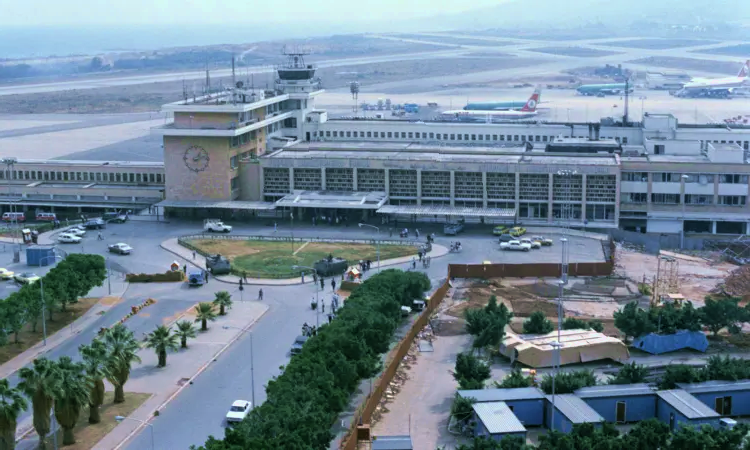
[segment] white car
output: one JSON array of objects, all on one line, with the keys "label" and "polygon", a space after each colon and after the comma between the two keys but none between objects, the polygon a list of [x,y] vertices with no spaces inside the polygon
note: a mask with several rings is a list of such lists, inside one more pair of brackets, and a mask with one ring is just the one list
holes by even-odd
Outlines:
[{"label": "white car", "polygon": [[252,408],[251,402],[243,400],[235,400],[226,415],[226,420],[229,424],[234,423],[241,422],[249,413]]},{"label": "white car", "polygon": [[81,237],[66,233],[61,233],[63,234],[59,234],[57,240],[61,243],[80,243],[82,239],[81,238]]},{"label": "white car", "polygon": [[513,240],[508,242],[504,242],[499,245],[502,250],[523,251],[527,252],[530,251],[531,247],[528,243],[523,243],[517,240]]},{"label": "white car", "polygon": [[108,251],[111,253],[115,253],[123,255],[130,254],[131,254],[133,249],[128,245],[124,243],[116,243],[118,244],[113,244],[108,246]]},{"label": "white car", "polygon": [[520,239],[521,244],[529,244],[531,249],[537,249],[541,248],[541,242],[527,238]]},{"label": "white car", "polygon": [[221,220],[217,219],[204,219],[204,231],[211,232],[219,232],[228,233],[232,231],[232,226],[224,224]]},{"label": "white car", "polygon": [[68,234],[76,236],[83,236],[87,233],[86,232],[85,230],[78,227],[72,227],[65,231],[66,234]]}]

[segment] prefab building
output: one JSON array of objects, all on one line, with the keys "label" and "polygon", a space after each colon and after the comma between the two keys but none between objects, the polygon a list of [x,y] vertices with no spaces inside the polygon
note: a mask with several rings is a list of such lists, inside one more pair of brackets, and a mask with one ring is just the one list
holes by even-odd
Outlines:
[{"label": "prefab building", "polygon": [[686,383],[678,384],[678,387],[689,393],[707,406],[723,416],[745,416],[750,415],[750,380],[730,381],[714,380],[698,383]]},{"label": "prefab building", "polygon": [[505,402],[484,402],[482,403],[476,403],[472,405],[475,421],[475,436],[482,436],[499,441],[508,436],[516,436],[526,440],[526,429],[514,414]]},{"label": "prefab building", "polygon": [[528,387],[526,388],[505,388],[474,390],[459,390],[458,395],[464,398],[472,398],[476,399],[477,403],[492,402],[505,402],[510,409],[518,419],[525,426],[542,426],[544,422],[545,396],[541,390],[535,387]]},{"label": "prefab building", "polygon": [[559,395],[547,395],[546,424],[548,428],[565,433],[571,432],[573,425],[585,423],[592,423],[599,427],[604,420],[604,418],[581,399],[573,394],[561,394]]},{"label": "prefab building", "polygon": [[718,427],[720,414],[713,410],[684,390],[679,389],[669,390],[657,391],[657,418],[661,421],[667,424],[672,431],[684,426],[694,426],[699,427],[705,424],[709,425],[715,428]]},{"label": "prefab building", "polygon": [[413,450],[413,446],[411,438],[409,435],[397,435],[395,436],[377,436],[372,439],[371,446],[371,450]]},{"label": "prefab building", "polygon": [[656,417],[656,393],[647,384],[639,383],[640,384],[610,385],[584,387],[574,392],[581,399],[604,418],[607,422],[624,423],[641,421]]}]

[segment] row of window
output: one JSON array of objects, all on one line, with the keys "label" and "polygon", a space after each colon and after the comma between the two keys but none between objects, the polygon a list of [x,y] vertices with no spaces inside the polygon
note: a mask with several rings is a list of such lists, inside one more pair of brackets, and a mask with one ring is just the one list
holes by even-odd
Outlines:
[{"label": "row of window", "polygon": [[257,130],[254,130],[247,132],[240,135],[232,137],[230,147],[235,148],[244,145],[251,141],[256,139]]},{"label": "row of window", "polygon": [[[684,178],[685,183],[698,183],[703,184],[714,183],[714,174],[693,174],[663,173],[652,173],[652,182],[669,182],[678,183]],[[726,184],[748,184],[748,175],[734,174],[719,174],[718,179],[719,183]],[[641,182],[648,182],[648,172],[622,172],[622,181]]]},{"label": "row of window", "polygon": [[[452,141],[526,142],[552,142],[556,136],[528,135],[466,134],[423,132],[361,131],[349,131],[327,130],[313,133],[313,137],[328,138],[360,138],[383,139],[422,139]],[[627,138],[623,138],[622,142],[627,145]],[[620,138],[614,138],[619,142]]]},{"label": "row of window", "polygon": [[[671,194],[653,193],[651,196],[651,203],[658,204],[668,204],[675,205],[680,204],[680,194]],[[713,205],[713,196],[709,195],[703,195],[685,194],[685,205]],[[746,196],[733,196],[719,195],[717,204],[723,206],[744,206],[746,203]],[[629,193],[621,195],[621,199],[623,203],[647,203],[648,194],[644,193]]]},{"label": "row of window", "polygon": [[10,178],[16,180],[49,181],[73,181],[96,182],[133,183],[164,183],[163,173],[134,173],[90,172],[44,171],[14,170],[10,175],[6,169],[0,172],[0,179],[6,180]]}]

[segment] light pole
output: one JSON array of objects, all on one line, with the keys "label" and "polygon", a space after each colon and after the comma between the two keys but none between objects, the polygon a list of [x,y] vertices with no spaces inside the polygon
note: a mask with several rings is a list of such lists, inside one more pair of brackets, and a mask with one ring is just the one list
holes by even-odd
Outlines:
[{"label": "light pole", "polygon": [[142,420],[129,417],[121,416],[115,416],[115,419],[118,423],[123,421],[124,420],[130,420],[138,422],[149,427],[150,427],[151,441],[151,446],[152,450],[155,449],[154,442],[154,438],[153,425],[147,422]]},{"label": "light pole", "polygon": [[680,237],[680,248],[683,249],[684,247],[684,241],[685,219],[685,207],[686,203],[685,184],[690,177],[686,174],[681,175],[682,193],[682,200],[681,198],[682,208],[681,228]]},{"label": "light pole", "polygon": [[[11,181],[14,166],[18,159],[14,157],[6,157],[1,160],[7,166],[6,178],[8,190],[8,201],[9,213],[11,213],[11,222],[13,225],[11,236],[12,236],[12,242],[15,243],[18,226],[18,218],[12,215],[15,211],[13,201],[11,195]],[[20,262],[20,240],[19,242],[19,248],[17,253],[14,247],[14,257],[13,262]]]},{"label": "light pole", "polygon": [[[319,316],[318,312],[320,308],[320,304],[318,294],[318,283],[314,283],[315,285],[316,312],[316,326],[319,326]],[[312,267],[299,265],[294,265],[291,269],[307,269],[312,270],[318,280],[320,280],[319,274],[318,274],[317,270]]]},{"label": "light pole", "polygon": [[290,212],[290,217],[291,237],[292,253],[293,255],[295,250],[294,247],[293,220],[294,216],[293,215],[293,208]]},{"label": "light pole", "polygon": [[380,231],[379,227],[373,225],[362,223],[358,224],[360,228],[364,227],[368,227],[373,228],[377,230],[378,238],[376,244],[376,251],[378,268],[378,272],[380,272],[380,239],[379,237]]},{"label": "light pole", "polygon": [[[40,285],[40,291],[42,311],[43,338],[43,345],[46,346],[47,342],[46,324],[46,320],[44,296],[43,281],[43,277],[40,277],[39,281]],[[53,255],[49,255],[40,259],[40,267],[44,261],[50,258],[56,259],[58,258],[62,259],[64,258],[58,255],[54,254]]]},{"label": "light pole", "polygon": [[642,119],[643,121],[644,113],[644,101],[648,98],[645,96],[639,96],[639,98],[641,101],[641,113]]},{"label": "light pole", "polygon": [[[253,333],[251,332],[249,333],[250,339],[250,358],[251,380],[251,395],[252,407],[255,408],[256,406],[255,399],[254,376],[254,367],[253,344]],[[222,328],[225,329],[237,329],[242,331],[246,331],[246,329],[242,328],[224,325]]]}]

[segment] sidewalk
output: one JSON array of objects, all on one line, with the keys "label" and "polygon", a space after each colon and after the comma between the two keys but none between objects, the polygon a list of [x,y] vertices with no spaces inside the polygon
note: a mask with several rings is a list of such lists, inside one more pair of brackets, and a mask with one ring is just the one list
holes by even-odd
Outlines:
[{"label": "sidewalk", "polygon": [[[193,252],[179,244],[177,238],[172,238],[160,243],[160,247],[182,259],[191,265],[206,270],[205,257],[197,253],[193,260]],[[301,277],[285,279],[269,279],[247,278],[245,284],[258,285],[272,285],[277,286],[303,284]],[[380,267],[390,266],[412,262],[413,255],[385,260],[380,261]],[[433,243],[432,250],[426,255],[432,258],[437,258],[445,255],[450,251],[446,247]],[[231,275],[215,276],[213,278],[222,282],[234,284],[239,284],[239,276]],[[306,277],[305,283],[313,283],[313,277]]]}]

